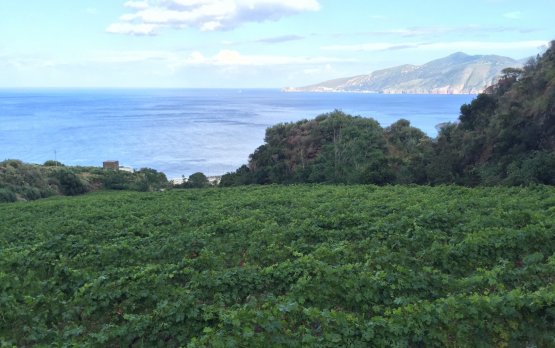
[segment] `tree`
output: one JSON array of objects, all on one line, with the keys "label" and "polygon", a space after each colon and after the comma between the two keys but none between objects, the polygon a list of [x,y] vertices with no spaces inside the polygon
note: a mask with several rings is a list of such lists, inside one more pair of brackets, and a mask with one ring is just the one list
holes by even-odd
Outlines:
[{"label": "tree", "polygon": [[137,191],[144,191],[142,192],[158,190],[168,187],[169,185],[166,175],[163,173],[150,168],[142,168],[133,174],[135,177],[135,182],[134,186]]},{"label": "tree", "polygon": [[[388,164],[384,159],[386,151],[386,145],[383,130],[375,120],[358,116],[351,116],[337,110],[332,112],[321,115],[312,120],[303,120],[295,123],[279,124],[266,130],[265,144],[256,149],[249,159],[249,174],[250,182],[258,184],[312,182],[357,183],[374,181],[369,174],[369,168],[380,168],[379,181],[383,181],[389,169],[381,167]],[[231,178],[227,178],[223,181],[228,185]]]},{"label": "tree", "polygon": [[186,187],[191,188],[202,188],[207,187],[209,186],[209,182],[207,177],[201,172],[197,172],[191,175],[190,175],[186,184]]},{"label": "tree", "polygon": [[247,185],[253,183],[253,180],[251,176],[251,171],[247,165],[243,165],[234,172],[227,173],[223,175],[220,181],[219,186],[221,187],[225,187],[243,185]]},{"label": "tree", "polygon": [[[425,146],[430,144],[431,139],[423,132],[419,129],[411,126],[409,120],[401,119],[387,127],[384,131],[385,138],[387,142],[387,158],[390,169],[390,174],[394,177],[394,181],[401,184],[416,183],[424,183],[425,181],[422,171],[422,164],[425,151],[429,149]],[[385,175],[384,168],[380,167],[374,167],[379,168]]]}]

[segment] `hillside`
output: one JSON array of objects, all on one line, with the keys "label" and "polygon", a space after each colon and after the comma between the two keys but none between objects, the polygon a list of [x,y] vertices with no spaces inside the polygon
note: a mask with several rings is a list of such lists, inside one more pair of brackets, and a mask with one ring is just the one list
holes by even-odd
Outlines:
[{"label": "hillside", "polygon": [[41,165],[26,163],[19,160],[6,160],[0,162],[0,203],[9,202],[33,200],[59,195],[73,196],[103,189],[129,190],[140,191],[151,191],[171,187],[164,174],[149,168],[144,168],[132,172],[105,170],[99,167],[66,166],[59,162],[50,160]]},{"label": "hillside", "polygon": [[423,65],[404,65],[382,70],[375,71],[370,74],[332,80],[305,87],[285,89],[289,92],[362,92],[396,94],[408,93],[413,94],[477,94],[483,92],[485,88],[495,83],[502,70],[509,67],[516,68],[522,66],[522,62],[506,57],[491,55],[469,55],[459,52],[449,56],[429,62]]},{"label": "hillside", "polygon": [[434,169],[450,173],[450,180],[464,184],[501,184],[520,185],[538,182],[555,185],[555,40],[543,55],[530,60],[522,69],[506,69],[499,81],[487,89],[470,103],[461,107],[461,113],[457,123],[443,125],[437,139],[434,154],[439,159]]},{"label": "hillside", "polygon": [[420,130],[411,126],[408,120],[400,120],[383,129],[374,119],[349,115],[337,110],[309,120],[276,125],[267,129],[264,143],[250,155],[248,164],[222,177],[222,186],[251,184],[296,183],[447,184],[457,184],[469,186],[486,185],[517,185],[542,184],[555,185],[555,46],[551,46],[543,55],[530,60],[522,69],[505,68],[497,83],[489,87],[469,104],[462,105],[458,122],[438,125],[439,133],[436,139],[431,139]]},{"label": "hillside", "polygon": [[332,186],[305,186],[301,185],[169,191],[153,193],[107,192],[75,197],[55,197],[43,200],[0,205],[0,346],[183,347],[289,347],[388,346],[411,347],[550,347],[554,346],[555,276],[555,189],[551,187],[507,188]]}]

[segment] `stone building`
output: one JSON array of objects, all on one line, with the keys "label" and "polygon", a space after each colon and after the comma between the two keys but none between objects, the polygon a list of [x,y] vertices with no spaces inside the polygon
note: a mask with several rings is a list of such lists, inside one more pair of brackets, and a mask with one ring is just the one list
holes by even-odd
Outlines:
[{"label": "stone building", "polygon": [[114,161],[110,160],[108,161],[104,161],[103,164],[103,169],[113,170],[118,171],[119,169],[119,161]]}]

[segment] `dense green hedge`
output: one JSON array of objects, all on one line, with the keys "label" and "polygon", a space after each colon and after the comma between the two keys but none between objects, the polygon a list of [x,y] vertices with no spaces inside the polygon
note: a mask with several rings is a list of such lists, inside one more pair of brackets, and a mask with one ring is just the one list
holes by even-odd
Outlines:
[{"label": "dense green hedge", "polygon": [[490,347],[555,347],[555,188],[540,186],[528,188],[505,188],[330,186],[269,186],[160,192],[156,193],[111,192],[0,205],[0,346],[61,346],[230,347],[305,346]]}]

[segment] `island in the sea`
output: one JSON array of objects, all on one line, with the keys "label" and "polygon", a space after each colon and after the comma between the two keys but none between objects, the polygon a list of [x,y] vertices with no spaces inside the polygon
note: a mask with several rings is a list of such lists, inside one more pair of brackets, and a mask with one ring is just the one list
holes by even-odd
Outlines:
[{"label": "island in the sea", "polygon": [[470,55],[459,52],[443,58],[434,60],[422,65],[404,65],[376,71],[369,74],[331,80],[308,86],[295,88],[291,87],[285,88],[285,92],[344,92],[367,93],[402,94],[477,94],[496,82],[504,68],[517,68],[523,66],[524,60],[517,60],[507,57],[495,55]]}]

